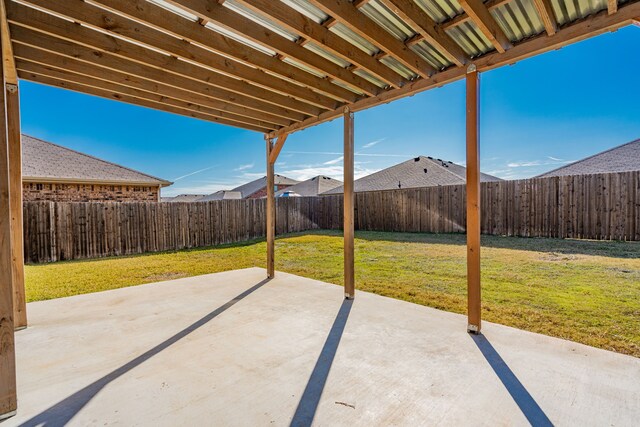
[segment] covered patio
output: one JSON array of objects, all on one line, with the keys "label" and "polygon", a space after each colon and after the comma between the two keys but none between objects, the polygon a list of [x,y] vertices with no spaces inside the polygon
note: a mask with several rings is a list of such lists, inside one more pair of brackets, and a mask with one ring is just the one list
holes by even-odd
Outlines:
[{"label": "covered patio", "polygon": [[[481,327],[479,171],[479,73],[638,22],[640,11],[639,1],[499,0],[294,0],[278,1],[256,0],[1,0],[0,33],[3,65],[0,69],[5,90],[0,91],[0,295],[0,418],[17,416],[29,424],[69,417],[80,424],[131,418],[175,425],[162,415],[173,414],[183,423],[214,415],[226,423],[309,423],[315,413],[326,423],[412,423],[416,420],[459,424],[473,416],[477,423],[618,420],[622,425],[638,414],[638,360],[492,325],[480,336]],[[266,141],[267,200],[266,269],[189,280],[155,286],[153,296],[144,287],[31,305],[29,323],[24,291],[19,102],[18,78],[258,132]],[[466,79],[467,253],[468,319],[365,294],[355,303],[353,178],[354,170],[354,113],[461,79]],[[289,134],[340,117],[344,120],[344,301],[331,287],[274,272],[274,166]],[[181,393],[161,394],[174,383]],[[316,379],[327,379],[324,395]],[[154,293],[161,288],[169,294],[163,299]],[[202,338],[194,348],[184,344]]]},{"label": "covered patio", "polygon": [[341,300],[337,286],[284,273],[265,281],[265,269],[251,268],[29,304],[30,328],[17,333],[19,408],[17,416],[7,421],[7,425],[46,426],[107,424],[144,425],[310,425],[312,420],[318,425],[528,425],[633,425],[640,415],[640,359],[485,322],[482,335],[465,334],[466,317],[363,292],[354,300]]}]

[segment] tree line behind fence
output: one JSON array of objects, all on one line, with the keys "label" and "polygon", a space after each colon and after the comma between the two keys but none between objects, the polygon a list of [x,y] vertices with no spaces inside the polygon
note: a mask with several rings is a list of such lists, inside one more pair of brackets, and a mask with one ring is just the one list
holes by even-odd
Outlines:
[{"label": "tree line behind fence", "polygon": [[[185,203],[80,203],[28,202],[24,203],[25,260],[32,263],[122,255],[210,246],[265,237],[265,199],[251,199]],[[620,173],[559,177],[483,183],[481,188],[482,232],[486,234],[515,236],[629,240],[640,240],[640,172]],[[445,233],[465,232],[465,185],[356,193],[355,224],[357,230]],[[340,229],[342,225],[342,195],[313,197],[278,198],[276,204],[276,229],[277,234],[315,229]]]}]

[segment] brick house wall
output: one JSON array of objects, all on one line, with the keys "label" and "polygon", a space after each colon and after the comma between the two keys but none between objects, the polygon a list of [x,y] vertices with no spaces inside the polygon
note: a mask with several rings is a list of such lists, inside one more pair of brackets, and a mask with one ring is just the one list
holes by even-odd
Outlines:
[{"label": "brick house wall", "polygon": [[[267,189],[268,188],[264,187],[263,188],[256,192],[252,194],[247,198],[251,199],[262,198],[267,196]],[[290,187],[292,185],[276,185],[275,188],[275,192],[279,191],[286,188]]]},{"label": "brick house wall", "polygon": [[46,183],[28,182],[23,184],[23,201],[50,201],[73,202],[107,201],[126,202],[140,201],[155,202],[159,201],[160,186],[152,186],[116,185],[90,184]]}]

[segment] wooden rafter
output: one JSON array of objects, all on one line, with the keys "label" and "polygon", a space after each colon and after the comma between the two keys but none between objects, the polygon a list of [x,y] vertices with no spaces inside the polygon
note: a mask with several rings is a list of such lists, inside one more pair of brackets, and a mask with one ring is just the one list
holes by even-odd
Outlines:
[{"label": "wooden rafter", "polygon": [[9,26],[6,17],[5,0],[0,0],[0,31],[2,35],[2,56],[4,71],[4,78],[6,83],[10,84],[17,85],[17,72],[16,72],[13,54]]},{"label": "wooden rafter", "polygon": [[206,19],[255,42],[282,55],[300,62],[313,69],[357,90],[369,95],[376,95],[383,90],[372,83],[335,63],[272,31],[237,13],[221,4],[207,0],[165,0],[169,3],[186,10],[202,19]]},{"label": "wooden rafter", "polygon": [[[260,90],[255,93],[264,92],[265,101],[227,90],[210,84],[221,84],[219,77],[209,82],[211,74],[203,69],[151,51],[152,57],[158,57],[157,65],[164,65],[165,70],[127,60],[126,57],[108,54],[106,50],[95,50],[69,41],[46,35],[30,29],[11,25],[14,43],[29,46],[64,57],[85,63],[92,66],[120,72],[157,83],[235,105],[267,113],[292,120],[298,120],[306,115],[299,112],[268,103],[269,96],[276,99],[279,95]],[[131,57],[135,57],[136,52],[143,49],[136,46],[132,51],[119,50],[120,55],[128,53]],[[42,54],[35,54],[26,58],[37,60]],[[184,76],[192,72],[191,76],[201,78],[194,80]],[[229,78],[231,84],[242,83]],[[164,70],[176,71],[174,75]]]},{"label": "wooden rafter", "polygon": [[[229,56],[248,67],[267,71],[287,80],[293,79],[296,83],[288,81],[284,90],[289,94],[301,100],[326,108],[335,104],[335,100],[327,98],[324,94],[317,93],[317,91],[327,91],[329,96],[341,98],[345,95],[347,101],[354,98],[354,94],[343,89],[339,91],[333,90],[336,86],[322,79],[304,72],[271,56],[249,47],[244,44],[215,32],[207,30],[203,31],[201,24],[197,24],[185,19],[176,18],[175,14],[163,8],[145,0],[96,0],[100,5],[123,14],[136,21],[151,26],[160,31],[169,33],[174,36],[202,46],[226,57]],[[298,84],[305,83],[305,87]]]},{"label": "wooden rafter", "polygon": [[487,8],[481,0],[459,0],[460,5],[470,18],[478,27],[482,33],[493,45],[498,52],[503,53],[512,47],[511,43],[508,38],[492,16]]},{"label": "wooden rafter", "polygon": [[287,139],[288,135],[289,134],[281,134],[277,138],[275,143],[270,151],[269,155],[268,160],[272,165],[276,162],[279,155]]},{"label": "wooden rafter", "polygon": [[125,96],[141,100],[145,100],[160,105],[165,105],[190,112],[191,111],[215,118],[223,119],[238,124],[246,124],[254,126],[257,128],[275,129],[279,128],[273,124],[227,112],[197,105],[189,103],[162,95],[140,90],[106,81],[92,78],[74,73],[22,60],[17,60],[17,70],[29,79],[34,75],[80,85],[93,89],[113,93],[116,99],[120,96]]},{"label": "wooden rafter", "polygon": [[[75,0],[61,2],[56,0],[28,0],[32,4],[63,15],[88,26],[115,34],[135,43],[140,43],[170,55],[208,67],[233,78],[239,78],[264,88],[290,94],[302,101],[328,108],[335,104],[334,100],[325,97],[311,90],[278,78],[239,62],[231,61],[226,57],[194,44],[186,42],[160,30],[144,25],[137,21],[108,11],[86,2]],[[168,26],[180,24],[176,17],[172,17],[171,13],[145,1],[146,7],[143,11],[158,11],[168,15],[154,15],[147,13],[152,21],[159,20]],[[207,35],[199,24],[184,20],[184,24],[179,27],[187,29],[189,23],[197,28],[197,33],[203,36]],[[131,2],[126,1],[120,6],[124,7]],[[63,37],[66,35],[58,30],[57,34]],[[41,28],[35,21],[32,27]],[[85,27],[82,32],[86,34],[89,29]],[[260,58],[260,53],[256,51],[256,56]],[[25,18],[22,22],[28,25]],[[14,6],[19,10],[21,6]],[[53,19],[49,17],[48,22]]]},{"label": "wooden rafter", "polygon": [[464,51],[431,17],[412,0],[382,0],[382,2],[401,18],[412,26],[414,30],[420,34],[427,41],[454,63],[459,66],[464,65],[469,59]]},{"label": "wooden rafter", "polygon": [[394,87],[399,88],[407,82],[404,78],[380,62],[337,35],[328,30],[328,28],[312,20],[284,3],[270,0],[238,0],[243,4],[256,12],[264,14],[288,30],[297,34],[307,42],[311,40],[321,45],[339,57],[354,64],[363,69]]},{"label": "wooden rafter", "polygon": [[549,36],[554,35],[557,30],[557,22],[550,0],[533,0],[534,6],[543,23],[545,30]]},{"label": "wooden rafter", "polygon": [[[17,69],[25,72],[78,83],[87,86],[148,100],[202,113],[242,123],[252,124],[261,127],[276,129],[283,125],[280,119],[267,121],[263,120],[261,114],[247,109],[228,111],[223,103],[207,103],[208,105],[197,104],[174,97],[165,95],[161,89],[153,91],[153,87],[138,88],[143,85],[134,85],[139,87],[132,87],[132,85],[123,85],[104,78],[106,74],[111,77],[114,73],[105,73],[102,75],[88,71],[91,75],[73,72],[68,68],[63,69],[19,58],[17,62]],[[260,116],[260,119],[253,116]]]},{"label": "wooden rafter", "polygon": [[613,14],[617,12],[618,8],[618,0],[608,0],[607,3],[608,12],[609,14]]},{"label": "wooden rafter", "polygon": [[[506,65],[512,64],[529,57],[533,56],[610,31],[620,28],[632,23],[640,13],[640,2],[623,5],[615,15],[608,15],[606,11],[593,15],[575,24],[559,29],[552,38],[545,33],[517,44],[505,53],[493,52],[473,60],[479,72],[486,71]],[[365,99],[349,105],[353,111],[360,111],[433,88],[441,86],[464,78],[466,73],[466,68],[457,67],[448,69],[438,73],[428,80],[418,80],[402,88],[387,92],[378,96]],[[284,132],[289,133],[335,119],[343,114],[341,108],[318,116],[279,130],[269,135],[275,136]]]},{"label": "wooden rafter", "polygon": [[109,99],[120,101],[131,104],[194,118],[235,127],[239,127],[263,133],[268,131],[266,128],[245,124],[224,119],[197,112],[176,107],[158,102],[143,99],[111,91],[96,88],[69,81],[48,77],[26,72],[18,71],[19,78],[42,84],[74,91]]},{"label": "wooden rafter", "polygon": [[402,63],[421,77],[427,78],[436,71],[434,67],[414,52],[402,42],[391,35],[361,12],[351,3],[340,0],[308,0],[314,5],[364,38],[373,44],[379,47]]}]

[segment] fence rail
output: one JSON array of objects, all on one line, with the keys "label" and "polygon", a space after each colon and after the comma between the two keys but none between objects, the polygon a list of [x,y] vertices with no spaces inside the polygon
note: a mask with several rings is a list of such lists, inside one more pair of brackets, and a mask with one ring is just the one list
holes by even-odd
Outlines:
[{"label": "fence rail", "polygon": [[[265,236],[265,199],[253,199],[187,203],[114,203],[24,202],[25,260],[32,263],[121,255],[209,246],[255,239]],[[573,176],[483,183],[481,188],[482,232],[486,234],[517,236],[628,240],[640,240],[640,172]],[[357,193],[355,207],[355,227],[360,230],[416,232],[465,232],[465,185],[449,186]],[[314,229],[340,229],[342,225],[342,195],[317,197],[277,198],[276,227],[277,233],[293,232]]]}]

